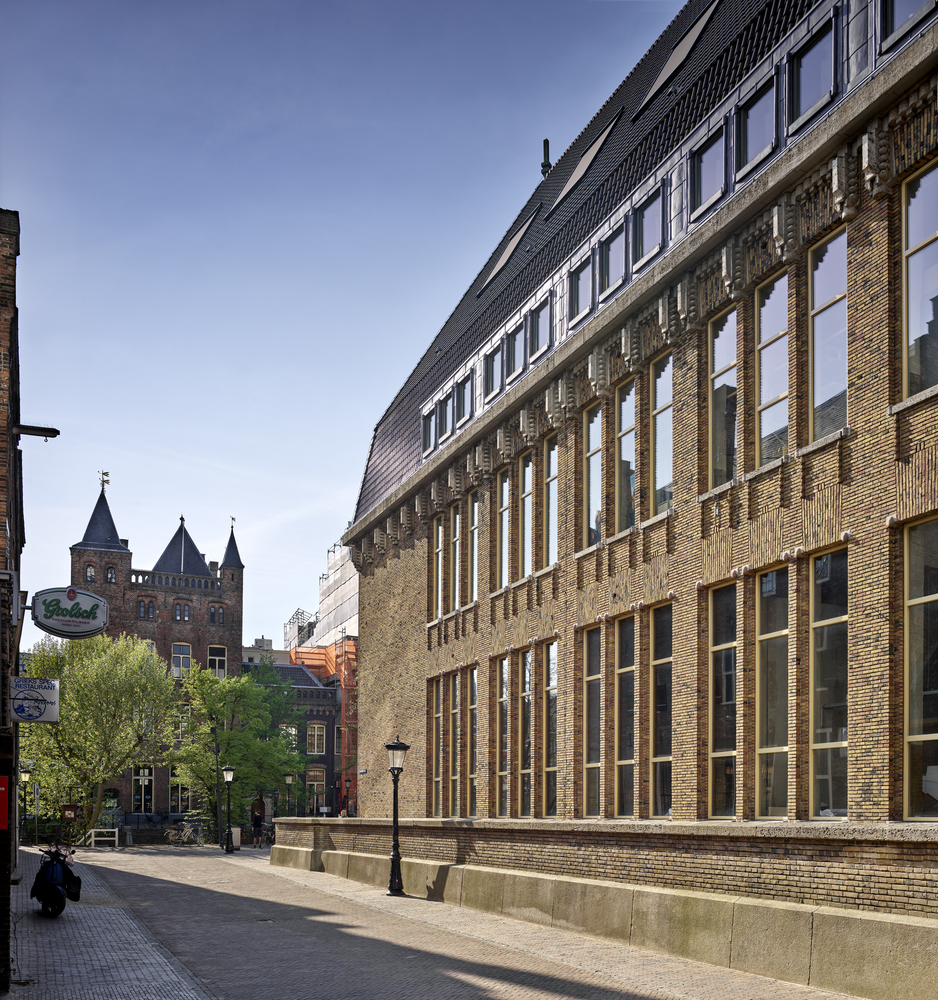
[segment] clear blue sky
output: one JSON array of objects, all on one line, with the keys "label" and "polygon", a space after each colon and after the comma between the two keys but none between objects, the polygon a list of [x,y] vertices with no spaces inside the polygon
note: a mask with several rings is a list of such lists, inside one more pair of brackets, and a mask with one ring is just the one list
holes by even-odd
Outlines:
[{"label": "clear blue sky", "polygon": [[[22,586],[32,591],[69,582],[69,545],[81,539],[99,490],[98,469],[110,472],[109,501],[120,535],[129,539],[135,568],[151,569],[184,515],[194,540],[209,560],[222,558],[232,514],[245,570],[244,640],[266,635],[281,645],[283,624],[298,607],[315,612],[327,551],[351,519],[373,426],[538,183],[544,136],[556,161],[680,8],[680,3],[585,0],[330,3],[295,0],[80,0],[5,0],[0,65],[0,207],[19,210],[22,230],[18,275],[22,418],[61,429],[58,440],[23,438],[26,530]],[[42,634],[27,622],[24,649]]]}]

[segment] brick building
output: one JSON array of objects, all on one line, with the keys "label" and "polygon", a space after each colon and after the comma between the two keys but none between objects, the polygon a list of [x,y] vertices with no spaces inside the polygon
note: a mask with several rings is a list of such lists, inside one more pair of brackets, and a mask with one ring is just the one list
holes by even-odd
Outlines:
[{"label": "brick building", "polygon": [[[174,677],[181,678],[193,663],[212,671],[219,677],[241,673],[243,566],[232,527],[222,562],[206,561],[186,529],[184,519],[151,570],[133,569],[128,540],[119,537],[103,486],[82,539],[71,547],[71,585],[100,594],[109,604],[108,634],[115,637],[123,633],[152,641],[159,656],[169,662]],[[189,791],[172,781],[169,769],[141,761],[111,792],[109,800],[118,814],[182,814],[189,809]]]},{"label": "brick building", "polygon": [[[348,543],[360,572],[359,761],[370,773],[358,785],[361,816],[388,817],[392,795],[383,744],[397,734],[412,746],[401,782],[402,852],[430,893],[535,919],[628,936],[637,943],[868,996],[931,996],[938,945],[938,203],[938,12],[919,0],[691,0],[539,184],[375,428]],[[363,824],[353,837],[347,828],[283,831],[284,849],[385,854],[387,828]]]}]

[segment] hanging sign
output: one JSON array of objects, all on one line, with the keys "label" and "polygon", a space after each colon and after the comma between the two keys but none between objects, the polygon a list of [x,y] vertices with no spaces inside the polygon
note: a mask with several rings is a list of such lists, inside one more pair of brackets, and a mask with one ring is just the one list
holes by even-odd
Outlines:
[{"label": "hanging sign", "polygon": [[34,593],[32,607],[32,618],[37,627],[53,635],[67,639],[86,638],[101,634],[107,628],[109,617],[108,603],[96,594],[74,588],[51,588]]},{"label": "hanging sign", "polygon": [[10,677],[9,681],[10,685],[10,707],[13,718],[16,722],[43,723],[59,723],[59,680],[29,677]]}]

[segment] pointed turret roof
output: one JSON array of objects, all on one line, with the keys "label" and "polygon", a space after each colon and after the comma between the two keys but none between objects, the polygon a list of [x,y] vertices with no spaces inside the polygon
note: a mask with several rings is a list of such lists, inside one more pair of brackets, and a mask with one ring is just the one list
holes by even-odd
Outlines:
[{"label": "pointed turret roof", "polygon": [[70,548],[77,549],[129,552],[128,548],[121,542],[102,487],[82,540]]},{"label": "pointed turret roof", "polygon": [[200,552],[185,527],[185,518],[180,516],[180,526],[153,568],[153,573],[167,573],[209,577],[213,575]]},{"label": "pointed turret roof", "polygon": [[244,569],[244,565],[240,557],[232,526],[229,539],[221,566]]}]

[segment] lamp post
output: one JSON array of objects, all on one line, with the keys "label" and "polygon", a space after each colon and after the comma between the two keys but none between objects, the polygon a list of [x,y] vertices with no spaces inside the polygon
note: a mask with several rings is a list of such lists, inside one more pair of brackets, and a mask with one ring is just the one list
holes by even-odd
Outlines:
[{"label": "lamp post", "polygon": [[349,813],[349,792],[351,784],[351,778],[347,776],[344,780],[345,786],[345,800],[344,807],[346,811],[346,815],[350,814]]},{"label": "lamp post", "polygon": [[25,839],[25,834],[27,822],[27,787],[31,776],[31,772],[28,767],[20,770],[20,775],[22,783],[22,794],[23,804],[21,825],[21,839]]},{"label": "lamp post", "polygon": [[392,848],[390,858],[390,876],[387,894],[394,896],[404,895],[401,872],[401,859],[399,847],[398,816],[398,781],[403,768],[405,756],[410,747],[402,742],[399,737],[385,745],[389,755],[389,771],[392,775],[393,791]]},{"label": "lamp post", "polygon": [[231,786],[233,779],[234,769],[230,764],[223,767],[222,771],[227,788],[227,827],[225,853],[233,853],[234,850],[232,840],[231,817]]},{"label": "lamp post", "polygon": [[292,773],[288,773],[284,775],[287,788],[287,815],[291,814],[290,813],[290,793],[294,775]]}]

